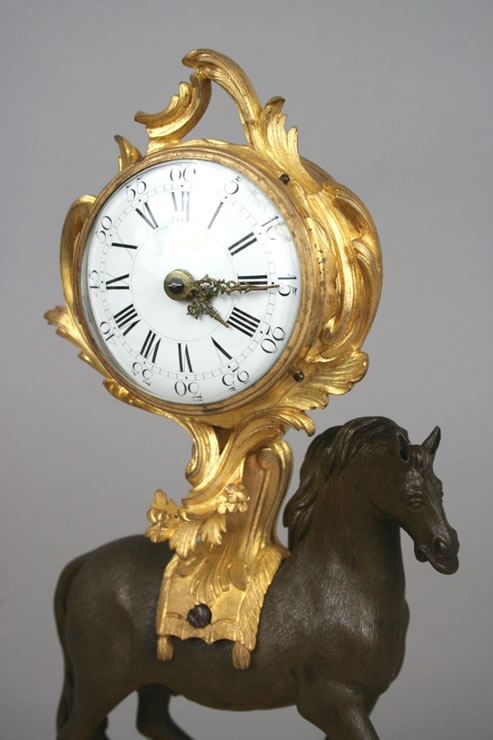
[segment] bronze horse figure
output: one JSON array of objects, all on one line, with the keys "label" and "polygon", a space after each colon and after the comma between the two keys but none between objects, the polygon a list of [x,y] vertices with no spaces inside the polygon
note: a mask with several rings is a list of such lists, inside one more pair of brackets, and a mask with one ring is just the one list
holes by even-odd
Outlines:
[{"label": "bronze horse figure", "polygon": [[65,679],[57,719],[58,740],[94,740],[106,738],[107,714],[133,690],[139,693],[137,724],[140,734],[155,740],[184,740],[191,737],[176,725],[167,711],[171,695],[181,695],[212,708],[232,710],[267,709],[295,704],[301,715],[333,740],[379,740],[369,716],[377,700],[399,673],[403,660],[408,618],[399,528],[403,528],[414,540],[417,559],[430,562],[440,573],[454,573],[458,567],[458,538],[448,523],[442,505],[442,487],[432,468],[440,436],[438,426],[421,445],[411,445],[406,431],[382,416],[357,419],[320,434],[310,445],[301,470],[299,488],[286,507],[284,520],[288,527],[291,556],[282,563],[266,595],[260,622],[258,640],[248,671],[233,668],[230,642],[223,640],[208,646],[200,640],[174,641],[174,660],[162,663],[156,658],[155,613],[163,569],[171,555],[166,543],[155,545],[141,535],[120,539],[71,561],[62,572],[56,592],[56,618],[65,660]]}]

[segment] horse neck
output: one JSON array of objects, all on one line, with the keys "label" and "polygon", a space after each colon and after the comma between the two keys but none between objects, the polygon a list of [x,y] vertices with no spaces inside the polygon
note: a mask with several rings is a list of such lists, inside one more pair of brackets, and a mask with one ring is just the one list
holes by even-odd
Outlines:
[{"label": "horse neck", "polygon": [[296,548],[299,558],[307,560],[307,567],[319,559],[321,567],[333,566],[335,560],[349,570],[358,572],[364,577],[371,577],[372,581],[380,580],[390,588],[404,590],[404,575],[399,525],[396,521],[384,516],[369,500],[365,487],[340,475],[334,475],[331,479],[329,486],[315,505],[310,526],[306,535]]}]

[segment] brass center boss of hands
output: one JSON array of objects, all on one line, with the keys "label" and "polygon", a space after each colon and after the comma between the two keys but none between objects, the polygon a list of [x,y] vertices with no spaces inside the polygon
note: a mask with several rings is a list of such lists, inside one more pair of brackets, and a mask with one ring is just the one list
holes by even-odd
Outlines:
[{"label": "brass center boss of hands", "polygon": [[[167,541],[175,553],[164,572],[156,619],[158,658],[172,660],[173,639],[232,640],[234,667],[248,669],[266,592],[288,550],[278,541],[274,527],[292,473],[291,451],[282,438],[288,427],[314,432],[314,423],[305,411],[326,405],[330,394],[345,394],[367,371],[367,355],[360,350],[378,307],[382,278],[380,249],[374,222],[359,199],[320,168],[299,156],[297,129],[286,131],[282,97],[273,97],[262,107],[247,76],[230,58],[210,50],[191,51],[182,61],[195,71],[163,111],[156,114],[137,113],[136,120],[146,126],[149,139],[146,154],[118,135],[120,173],[96,196],[82,196],[73,203],[66,217],[61,239],[61,274],[66,305],[47,312],[46,319],[79,348],[81,357],[104,376],[105,387],[119,400],[176,421],[193,436],[193,453],[185,474],[191,488],[179,507],[159,489],[148,513],[147,536],[154,542]],[[185,139],[208,109],[213,81],[229,93],[239,112],[247,142],[241,145],[212,139]]]},{"label": "brass center boss of hands", "polygon": [[192,275],[187,270],[175,269],[168,274],[164,281],[164,289],[169,298],[176,300],[189,300],[187,314],[197,319],[203,314],[207,314],[228,328],[228,324],[211,305],[211,299],[221,294],[229,295],[234,292],[246,293],[252,291],[264,291],[270,288],[279,288],[279,285],[254,285],[247,283],[221,279],[215,279],[205,275],[201,280],[194,280]]}]

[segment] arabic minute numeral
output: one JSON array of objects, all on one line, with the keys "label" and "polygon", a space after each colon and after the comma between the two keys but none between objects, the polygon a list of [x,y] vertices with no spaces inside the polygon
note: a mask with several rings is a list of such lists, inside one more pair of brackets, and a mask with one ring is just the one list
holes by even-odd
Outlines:
[{"label": "arabic minute numeral", "polygon": [[262,350],[268,354],[272,354],[276,352],[278,348],[279,343],[283,341],[286,337],[286,333],[283,328],[278,326],[273,328],[270,326],[264,338],[261,343]]},{"label": "arabic minute numeral", "polygon": [[292,294],[295,295],[297,292],[297,286],[291,285],[287,283],[281,281],[296,281],[296,276],[291,276],[280,276],[277,278],[279,282],[278,294],[284,297],[288,296]]},{"label": "arabic minute numeral", "polygon": [[186,182],[191,182],[196,174],[196,168],[192,165],[188,165],[184,167],[176,166],[172,167],[169,173],[170,180],[174,183],[178,182],[182,180]]},{"label": "arabic minute numeral", "polygon": [[249,374],[246,370],[242,370],[237,367],[226,373],[222,377],[222,383],[227,387],[230,392],[236,392],[237,388],[236,383],[245,384],[249,381]]},{"label": "arabic minute numeral", "polygon": [[275,229],[276,224],[275,222],[279,220],[279,216],[274,216],[263,224],[262,225],[263,228],[267,228],[265,233],[267,238],[274,241],[277,237]]},{"label": "arabic minute numeral", "polygon": [[101,220],[100,227],[97,232],[97,236],[98,240],[102,243],[106,240],[108,233],[112,226],[112,219],[108,216],[104,216]]},{"label": "arabic minute numeral", "polygon": [[135,376],[139,376],[143,383],[144,383],[150,387],[153,375],[152,370],[144,366],[139,362],[134,362],[132,365],[132,371]]},{"label": "arabic minute numeral", "polygon": [[91,289],[98,289],[100,288],[99,281],[99,272],[95,269],[90,272],[89,277],[89,282],[90,280],[89,287]]},{"label": "arabic minute numeral", "polygon": [[139,176],[134,181],[126,185],[126,197],[128,202],[132,202],[138,196],[143,195],[146,190],[146,183]]},{"label": "arabic minute numeral", "polygon": [[105,341],[109,343],[114,337],[114,333],[111,331],[111,327],[109,323],[108,322],[103,320],[104,321],[100,322],[99,328],[101,333],[105,340]]},{"label": "arabic minute numeral", "polygon": [[198,383],[194,381],[187,383],[183,381],[177,381],[174,386],[175,393],[179,396],[183,398],[189,395],[191,396],[191,400],[195,402],[202,402],[203,398],[200,392],[200,387]]},{"label": "arabic minute numeral", "polygon": [[224,188],[225,192],[229,195],[233,195],[237,193],[239,189],[240,185],[239,184],[240,177],[238,176],[232,180],[227,182],[224,186]]}]

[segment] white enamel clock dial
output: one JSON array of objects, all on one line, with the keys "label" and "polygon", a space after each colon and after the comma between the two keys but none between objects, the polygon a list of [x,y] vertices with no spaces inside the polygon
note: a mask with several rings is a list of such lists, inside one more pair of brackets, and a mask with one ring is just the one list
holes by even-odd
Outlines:
[{"label": "white enamel clock dial", "polygon": [[[97,343],[109,363],[133,386],[163,401],[201,405],[221,401],[241,392],[262,378],[282,354],[295,325],[299,310],[301,291],[301,272],[294,240],[282,215],[269,197],[251,179],[222,164],[200,159],[182,159],[155,164],[120,185],[106,200],[93,222],[87,237],[82,266],[82,295],[85,315]],[[183,269],[196,281],[205,277],[259,287],[263,290],[218,295],[209,301],[217,316],[201,314],[196,318],[188,313],[189,300],[175,300],[163,289],[166,276]]]}]

